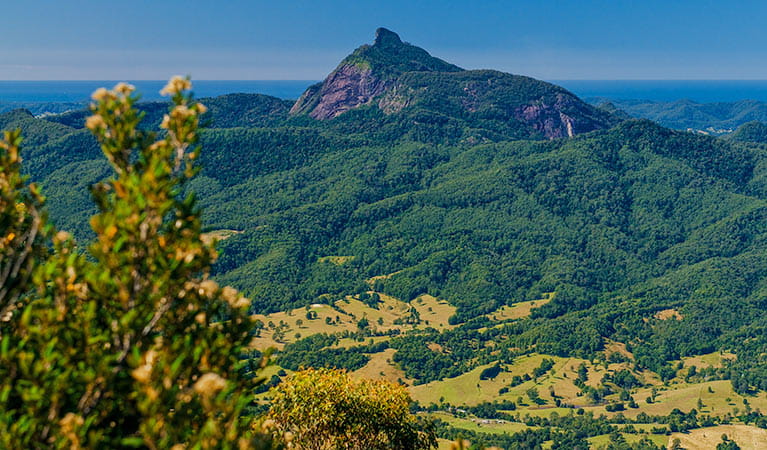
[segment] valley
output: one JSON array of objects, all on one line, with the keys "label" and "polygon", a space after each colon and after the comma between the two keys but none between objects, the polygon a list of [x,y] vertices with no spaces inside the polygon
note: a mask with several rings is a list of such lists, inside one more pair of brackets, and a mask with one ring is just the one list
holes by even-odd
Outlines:
[{"label": "valley", "polygon": [[[660,446],[670,445],[676,438],[708,448],[700,435],[707,432],[718,443],[723,433],[738,441],[743,448],[758,448],[759,438],[749,437],[760,428],[741,425],[710,425],[694,429],[691,434],[675,432],[679,425],[669,424],[667,419],[680,411],[695,411],[706,424],[713,424],[710,418],[735,418],[747,411],[767,411],[767,394],[742,395],[735,392],[729,381],[690,376],[690,371],[721,369],[735,358],[734,354],[716,352],[672,361],[676,373],[666,379],[649,370],[637,370],[633,355],[619,342],[606,342],[604,352],[596,359],[569,358],[535,353],[527,353],[514,358],[507,364],[492,363],[479,365],[461,375],[423,384],[406,376],[394,361],[395,349],[381,345],[403,335],[417,334],[426,327],[440,329],[453,327],[446,321],[454,310],[447,304],[427,295],[415,299],[409,305],[384,294],[378,294],[381,300],[372,307],[354,298],[343,299],[332,305],[318,304],[284,313],[257,316],[260,321],[267,324],[253,341],[254,348],[284,348],[299,339],[322,333],[339,337],[335,343],[315,350],[366,347],[367,362],[352,373],[367,378],[384,378],[404,384],[423,410],[421,414],[441,421],[456,429],[491,435],[513,434],[525,430],[541,430],[535,419],[582,414],[592,417],[603,417],[604,422],[616,428],[627,443],[635,443],[645,438]],[[541,299],[505,306],[488,315],[490,329],[511,322],[528,320],[532,309],[550,302],[548,295]],[[625,390],[613,382],[603,381],[628,372],[637,378],[637,384]],[[583,386],[599,389],[600,385],[609,387],[614,391],[597,401],[584,394]],[[280,373],[288,376],[292,370],[281,367],[279,354],[264,375],[268,378]],[[587,440],[594,446],[609,445],[610,434],[592,436]],[[427,345],[432,351],[444,353],[446,349],[435,343]],[[496,375],[489,378],[485,373],[496,366],[500,369]],[[473,410],[471,408],[494,403],[499,407]],[[412,321],[411,307],[419,312],[420,320]],[[370,322],[369,326],[361,328],[357,325],[362,318]],[[673,314],[667,312],[663,320],[677,320]],[[542,371],[547,365],[543,361],[551,361],[551,367]],[[530,392],[534,390],[537,394],[533,402]],[[584,380],[584,385],[576,385],[579,378]]]}]

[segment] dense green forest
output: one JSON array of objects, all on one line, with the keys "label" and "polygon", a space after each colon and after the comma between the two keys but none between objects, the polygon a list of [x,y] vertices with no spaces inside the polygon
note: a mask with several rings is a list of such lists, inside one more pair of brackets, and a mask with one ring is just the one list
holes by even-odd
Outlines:
[{"label": "dense green forest", "polygon": [[[590,355],[602,348],[604,337],[630,343],[641,365],[659,370],[668,359],[726,348],[753,354],[754,360],[738,359],[750,386],[766,387],[758,359],[763,347],[765,260],[765,161],[762,147],[671,131],[647,121],[627,121],[613,128],[570,139],[547,141],[500,141],[476,145],[423,142],[408,137],[391,144],[360,132],[351,136],[321,125],[298,127],[287,123],[273,128],[212,128],[203,132],[203,173],[189,185],[204,205],[208,230],[231,229],[239,232],[219,244],[222,254],[214,270],[219,281],[239,287],[253,299],[252,311],[273,312],[367,290],[365,279],[394,273],[375,287],[406,302],[425,292],[446,299],[458,308],[452,323],[464,323],[507,304],[539,297],[543,292],[558,292],[554,301],[534,312],[534,319],[513,332],[509,345],[536,345],[556,354]],[[14,112],[3,116],[3,123],[31,130],[25,157],[30,174],[44,184],[54,222],[85,237],[92,206],[82,188],[104,177],[106,168],[88,137],[67,125]],[[668,307],[678,309],[685,319],[658,323],[643,320]],[[330,255],[352,256],[340,266],[320,259]],[[418,376],[424,379],[460,373],[459,369]],[[464,339],[458,338],[449,365],[460,365],[456,351]],[[261,102],[261,97],[242,97],[240,101]],[[755,337],[744,346],[742,336]],[[401,364],[409,367],[404,351]]]}]

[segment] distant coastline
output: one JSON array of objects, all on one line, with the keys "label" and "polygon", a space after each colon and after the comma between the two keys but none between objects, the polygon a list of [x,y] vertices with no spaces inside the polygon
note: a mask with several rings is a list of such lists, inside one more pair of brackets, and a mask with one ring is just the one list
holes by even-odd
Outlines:
[{"label": "distant coastline", "polygon": [[[92,80],[86,81],[52,81],[0,81],[0,103],[43,103],[66,102],[86,102],[93,91],[99,87],[112,87],[117,81]],[[212,97],[232,93],[257,93],[269,95],[285,99],[297,99],[308,86],[316,82],[312,80],[264,80],[238,81],[194,80],[195,93],[197,98]],[[168,81],[136,81],[131,83],[135,85],[143,100],[158,100],[162,99],[159,92]]]},{"label": "distant coastline", "polygon": [[[646,100],[664,102],[686,99],[699,103],[720,102],[733,102],[741,100],[755,100],[767,102],[767,80],[547,80],[552,83],[562,86],[584,99],[597,97],[619,100]],[[85,102],[96,87],[115,85],[115,81],[0,81],[0,103],[30,103]],[[318,80],[249,80],[237,81],[195,80],[195,90],[198,98],[216,96],[231,93],[259,93],[286,99],[297,99],[307,87]],[[138,81],[134,83],[145,100],[160,100],[159,92],[165,81]]]}]

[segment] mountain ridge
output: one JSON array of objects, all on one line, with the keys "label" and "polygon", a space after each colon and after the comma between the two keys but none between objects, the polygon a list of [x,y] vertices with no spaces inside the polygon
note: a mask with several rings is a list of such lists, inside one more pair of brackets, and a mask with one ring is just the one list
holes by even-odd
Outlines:
[{"label": "mountain ridge", "polygon": [[[475,116],[497,121],[514,122],[520,125],[515,138],[534,138],[539,136],[550,139],[573,136],[580,133],[607,128],[619,121],[608,112],[592,107],[564,88],[532,78],[489,70],[466,70],[432,56],[425,50],[403,42],[395,32],[379,27],[373,45],[363,45],[348,56],[320,83],[310,86],[291,108],[290,114],[294,116],[307,115],[316,120],[330,120],[364,106],[380,110],[385,115],[399,114],[405,109],[426,111],[451,117]],[[452,99],[448,104],[441,101],[448,97]],[[490,90],[492,95],[482,97]]]}]

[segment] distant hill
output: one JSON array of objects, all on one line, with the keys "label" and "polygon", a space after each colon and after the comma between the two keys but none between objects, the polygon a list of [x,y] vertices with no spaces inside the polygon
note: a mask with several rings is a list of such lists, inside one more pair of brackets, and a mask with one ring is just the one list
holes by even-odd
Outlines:
[{"label": "distant hill", "polygon": [[27,133],[25,139],[26,145],[37,145],[46,143],[50,141],[67,135],[76,130],[64,124],[53,123],[45,120],[37,120],[30,110],[24,109],[16,109],[4,113],[0,113],[0,130],[7,130],[19,128],[24,129]]},{"label": "distant hill", "polygon": [[740,126],[736,131],[726,137],[729,139],[736,142],[749,142],[754,143],[767,144],[767,123],[756,121],[748,122]]},{"label": "distant hill", "polygon": [[767,122],[767,103],[754,100],[745,100],[734,102],[700,103],[689,100],[679,100],[671,102],[665,102],[641,100],[620,100],[601,98],[589,98],[588,102],[612,111],[620,110],[635,118],[646,118],[657,122],[666,127],[683,130],[699,131],[714,135],[720,135],[732,132],[741,125],[751,121]]},{"label": "distant hill", "polygon": [[386,29],[378,29],[373,45],[363,45],[342,61],[339,65],[323,82],[310,87],[292,107],[291,115],[307,115],[318,120],[337,119],[342,122],[358,121],[365,113],[343,118],[344,113],[357,109],[366,109],[366,115],[384,123],[392,121],[385,116],[394,116],[400,130],[412,129],[423,123],[452,126],[449,122],[459,122],[460,126],[478,129],[480,137],[496,140],[499,134],[506,138],[558,138],[609,127],[618,121],[608,113],[590,106],[565,89],[535,79],[489,70],[465,70],[434,57],[424,50],[401,41],[398,35]]},{"label": "distant hill", "polygon": [[85,102],[35,102],[13,101],[0,101],[0,113],[11,111],[17,109],[24,109],[29,111],[36,116],[40,116],[63,113],[69,111],[82,109],[86,106]]},{"label": "distant hill", "polygon": [[[209,114],[203,117],[203,122],[206,126],[216,128],[255,127],[274,126],[284,122],[288,115],[292,102],[266,95],[258,94],[239,94],[235,93],[212,98],[204,98],[200,100],[209,108]],[[155,129],[168,109],[168,102],[140,102],[137,107],[145,114],[144,125]],[[90,113],[85,107],[75,110],[45,117],[47,121],[59,123],[74,128],[84,128],[84,120]]]}]

